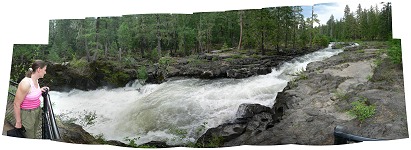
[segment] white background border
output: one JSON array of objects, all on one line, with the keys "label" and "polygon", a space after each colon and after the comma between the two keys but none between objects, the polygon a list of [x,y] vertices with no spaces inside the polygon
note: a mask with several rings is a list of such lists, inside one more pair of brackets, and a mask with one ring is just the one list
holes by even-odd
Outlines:
[{"label": "white background border", "polygon": [[[234,10],[243,9],[258,9],[263,7],[278,6],[309,5],[326,2],[338,2],[335,0],[315,0],[311,1],[289,0],[285,1],[281,0],[203,0],[199,1],[191,0],[99,0],[34,0],[8,0],[0,2],[0,58],[1,62],[0,91],[0,120],[4,120],[4,116],[10,72],[13,44],[47,44],[48,40],[48,24],[50,19],[83,19],[84,17],[111,16],[119,16],[127,14],[158,13],[185,13]],[[73,149],[108,149],[112,150],[119,149],[127,149],[122,147],[103,145],[86,145],[57,142],[45,140],[27,139],[22,139],[4,136],[0,136],[0,147],[8,147],[20,149],[56,148]],[[403,57],[409,56],[410,44],[410,30],[406,25],[407,17],[409,6],[404,0],[392,0],[393,22],[393,37],[402,39],[402,45]],[[290,145],[258,146],[258,148],[268,149],[274,147],[284,147],[294,149],[323,149],[380,148],[404,147],[410,142],[410,138],[398,140],[373,142],[367,142],[338,146],[312,146]],[[410,61],[403,58],[406,97],[406,102],[408,121],[410,116],[409,91],[410,87],[409,82]],[[231,147],[223,149],[242,149],[257,148],[254,146],[242,146],[238,147]],[[353,2],[360,2],[365,0],[356,0]],[[376,0],[366,0],[370,1],[381,2]],[[408,130],[411,126],[408,122]],[[352,0],[345,0],[348,2],[354,1]],[[4,125],[0,123],[0,128]],[[357,8],[350,8],[354,10]]]}]

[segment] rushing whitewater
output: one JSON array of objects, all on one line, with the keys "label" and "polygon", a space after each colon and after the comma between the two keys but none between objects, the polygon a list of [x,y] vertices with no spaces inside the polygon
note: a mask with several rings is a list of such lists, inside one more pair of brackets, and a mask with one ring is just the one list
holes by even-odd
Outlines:
[{"label": "rushing whitewater", "polygon": [[[153,84],[141,85],[138,81],[129,84],[122,88],[112,89],[102,89],[91,91],[87,91],[73,90],[69,92],[50,92],[51,99],[54,104],[54,111],[57,115],[61,114],[65,118],[77,118],[76,123],[83,125],[84,129],[94,135],[102,134],[106,140],[116,140],[127,142],[125,139],[136,139],[136,144],[142,144],[151,141],[167,141],[167,144],[182,144],[190,141],[193,142],[206,130],[198,131],[203,124],[207,129],[235,119],[235,115],[239,105],[243,103],[258,103],[270,107],[274,104],[278,92],[282,91],[287,84],[292,78],[291,74],[305,69],[308,63],[315,61],[320,61],[343,51],[340,49],[333,49],[329,46],[328,48],[299,57],[285,63],[278,68],[274,68],[271,74],[256,76],[244,79],[219,79],[215,80],[183,79],[173,80],[160,84]],[[84,118],[86,116],[94,123],[88,124],[78,118]],[[177,133],[176,129],[188,132],[183,134],[187,137],[181,137],[181,133]]]}]

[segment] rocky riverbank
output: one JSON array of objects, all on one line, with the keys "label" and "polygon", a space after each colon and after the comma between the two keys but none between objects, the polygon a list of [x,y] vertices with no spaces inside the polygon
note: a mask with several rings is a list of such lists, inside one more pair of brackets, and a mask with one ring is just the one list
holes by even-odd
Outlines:
[{"label": "rocky riverbank", "polygon": [[89,90],[93,90],[104,86],[109,87],[123,87],[129,82],[141,78],[145,79],[145,83],[159,84],[167,81],[171,78],[176,77],[196,78],[205,79],[230,78],[245,78],[257,75],[263,75],[271,73],[273,67],[277,67],[282,63],[296,57],[318,50],[319,49],[307,48],[301,50],[273,55],[249,55],[251,50],[228,50],[224,51],[218,50],[207,53],[185,57],[164,57],[160,59],[158,63],[152,64],[146,60],[136,60],[135,63],[126,64],[119,64],[118,62],[98,60],[94,62],[88,63],[79,61],[74,63],[49,63],[46,77],[41,81],[43,85],[49,86],[52,90],[59,91],[67,91],[72,89]]},{"label": "rocky riverbank", "polygon": [[[374,47],[361,46],[347,49],[338,55],[320,62],[309,63],[306,71],[302,73],[293,81],[289,82],[286,88],[278,94],[275,105],[271,108],[254,104],[244,104],[240,107],[235,121],[210,129],[199,139],[199,143],[211,143],[214,137],[222,137],[220,146],[259,145],[297,144],[310,145],[329,145],[334,144],[334,128],[338,125],[344,126],[348,133],[370,138],[390,140],[395,139],[408,138],[408,133],[405,107],[404,86],[402,66],[391,63],[384,51]],[[364,119],[359,114],[356,118],[348,113],[353,107],[353,103],[363,99],[365,107],[375,107],[375,113]]]}]

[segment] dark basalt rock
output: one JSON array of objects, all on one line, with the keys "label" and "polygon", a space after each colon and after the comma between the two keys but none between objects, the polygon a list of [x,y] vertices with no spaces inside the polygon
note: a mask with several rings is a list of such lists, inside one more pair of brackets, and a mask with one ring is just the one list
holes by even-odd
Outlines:
[{"label": "dark basalt rock", "polygon": [[223,143],[224,142],[230,141],[239,137],[244,134],[257,134],[267,130],[273,127],[275,123],[279,121],[274,114],[271,108],[258,104],[241,104],[236,114],[237,119],[230,123],[226,123],[219,126],[215,128],[210,129],[198,139],[196,143],[202,145],[206,145],[212,142],[216,138],[221,138]]}]

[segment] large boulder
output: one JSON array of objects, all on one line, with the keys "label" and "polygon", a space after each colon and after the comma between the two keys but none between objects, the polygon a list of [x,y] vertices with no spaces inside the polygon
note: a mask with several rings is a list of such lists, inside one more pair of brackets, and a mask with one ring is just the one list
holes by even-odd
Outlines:
[{"label": "large boulder", "polygon": [[240,137],[245,134],[250,135],[254,135],[265,131],[270,128],[274,127],[274,124],[280,120],[274,115],[274,113],[271,108],[258,104],[241,104],[238,110],[236,115],[237,119],[232,122],[223,124],[217,127],[208,129],[205,134],[204,134],[197,140],[196,144],[203,145],[206,147],[211,144],[215,144],[216,140],[219,141],[219,146],[223,146],[222,144]]},{"label": "large boulder", "polygon": [[59,120],[57,124],[58,126],[61,138],[61,140],[60,141],[69,143],[84,144],[99,144],[95,138],[90,134],[84,130],[81,126],[73,123],[64,123],[60,121]]}]

